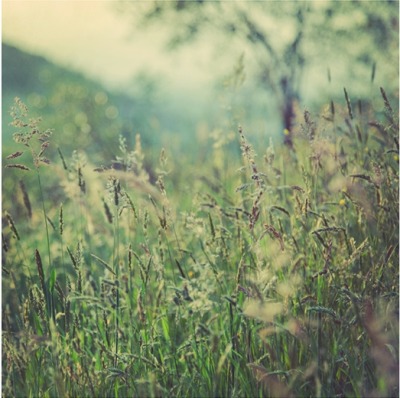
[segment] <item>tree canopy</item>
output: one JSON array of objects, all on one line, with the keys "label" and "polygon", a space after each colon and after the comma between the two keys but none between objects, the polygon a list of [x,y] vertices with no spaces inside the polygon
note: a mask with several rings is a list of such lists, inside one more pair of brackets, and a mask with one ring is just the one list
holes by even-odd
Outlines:
[{"label": "tree canopy", "polygon": [[[324,68],[324,75],[330,81],[334,74],[338,75],[337,83],[341,82],[340,89],[349,81],[359,86],[361,96],[364,84],[373,82],[379,73],[379,86],[398,77],[398,3],[393,1],[364,2],[360,1],[342,2],[330,1],[322,2],[230,1],[198,1],[178,0],[176,1],[156,1],[139,4],[135,2],[121,2],[120,7],[126,13],[138,16],[142,27],[152,24],[168,24],[171,28],[166,44],[171,50],[184,45],[194,46],[199,40],[208,40],[211,46],[220,46],[221,52],[229,55],[230,48],[246,48],[246,66],[250,66],[250,73],[245,74],[256,81],[259,86],[275,98],[283,128],[290,133],[292,128],[294,103],[301,99],[309,84],[315,84],[314,77],[309,74],[318,67],[319,75]],[[287,144],[291,144],[291,135],[287,134],[285,139]]]}]

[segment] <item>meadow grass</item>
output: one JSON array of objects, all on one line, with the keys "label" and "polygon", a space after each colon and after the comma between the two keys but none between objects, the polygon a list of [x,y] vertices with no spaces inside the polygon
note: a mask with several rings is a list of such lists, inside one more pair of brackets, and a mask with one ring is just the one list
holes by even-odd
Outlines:
[{"label": "meadow grass", "polygon": [[[92,165],[88,154],[76,150],[69,158],[62,148],[54,149],[51,163],[43,156],[51,142],[49,133],[40,131],[38,121],[29,120],[27,109],[19,99],[13,109],[16,151],[4,158],[3,205],[2,389],[4,397],[172,397],[263,397],[318,396],[331,397],[398,396],[398,234],[399,230],[398,171],[398,117],[382,88],[382,111],[352,107],[349,93],[345,90],[345,106],[333,103],[318,117],[306,111],[297,115],[292,149],[270,141],[265,148],[254,149],[245,128],[239,127],[236,136],[240,158],[231,151],[211,147],[205,161],[195,163],[162,148],[158,163],[146,163],[146,150],[137,136],[132,149],[122,136],[119,141],[120,155],[103,162],[112,166]],[[32,160],[24,155],[28,147]]]}]

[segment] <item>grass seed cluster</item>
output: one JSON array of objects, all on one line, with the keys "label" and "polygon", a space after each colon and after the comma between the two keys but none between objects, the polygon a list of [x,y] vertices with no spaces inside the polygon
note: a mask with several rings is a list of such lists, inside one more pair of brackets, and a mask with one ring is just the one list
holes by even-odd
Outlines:
[{"label": "grass seed cluster", "polygon": [[160,149],[159,161],[147,162],[150,149],[143,146],[138,134],[131,147],[126,137],[119,137],[119,155],[100,164],[92,164],[89,151],[52,148],[52,131],[40,129],[40,121],[30,119],[27,107],[17,98],[12,109],[15,151],[3,156],[3,236],[2,378],[3,397],[280,397],[311,396],[337,397],[398,396],[398,299],[399,229],[398,118],[382,88],[382,110],[353,106],[346,90],[344,106],[332,103],[318,116],[298,111],[292,148],[270,141],[255,150],[245,126],[225,133],[236,140],[236,153],[228,139],[210,147],[202,159],[180,156],[168,148]]}]

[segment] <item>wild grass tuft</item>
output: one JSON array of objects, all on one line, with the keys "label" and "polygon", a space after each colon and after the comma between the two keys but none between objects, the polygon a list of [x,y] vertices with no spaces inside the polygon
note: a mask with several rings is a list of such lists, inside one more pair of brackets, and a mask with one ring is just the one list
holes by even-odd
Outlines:
[{"label": "wild grass tuft", "polygon": [[[398,119],[385,91],[381,90],[383,108],[374,113],[367,105],[352,108],[345,89],[345,104],[331,103],[320,117],[307,111],[297,115],[297,123],[292,132],[292,148],[269,141],[267,148],[253,148],[251,134],[238,127],[237,153],[229,151],[229,139],[212,148],[211,163],[192,164],[173,153],[172,148],[161,149],[158,161],[149,161],[149,152],[137,134],[130,150],[129,140],[121,136],[115,146],[120,152],[112,159],[104,159],[105,166],[91,163],[91,151],[51,153],[50,132],[40,132],[37,120],[29,120],[27,107],[18,99],[13,109],[16,143],[22,145],[5,158],[5,176],[19,182],[17,195],[11,185],[4,184],[3,263],[3,392],[5,396],[94,396],[98,397],[243,396],[322,396],[327,397],[398,396],[398,299],[399,227]],[[41,257],[48,251],[48,265]],[[32,159],[25,158],[26,147]]]}]

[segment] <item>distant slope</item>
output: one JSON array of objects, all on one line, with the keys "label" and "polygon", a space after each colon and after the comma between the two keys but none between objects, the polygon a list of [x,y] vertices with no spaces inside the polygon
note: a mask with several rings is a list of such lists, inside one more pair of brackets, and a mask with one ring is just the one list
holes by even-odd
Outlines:
[{"label": "distant slope", "polygon": [[14,131],[9,125],[11,118],[9,112],[15,97],[19,97],[29,107],[29,117],[42,117],[42,128],[52,128],[56,133],[52,139],[55,144],[61,146],[70,152],[75,149],[84,149],[93,158],[109,158],[119,152],[118,137],[123,134],[130,148],[134,145],[136,133],[140,133],[143,145],[147,148],[166,146],[171,152],[180,152],[183,147],[192,148],[198,124],[204,127],[204,121],[208,122],[211,130],[226,116],[216,95],[209,99],[193,91],[183,92],[175,90],[164,91],[163,76],[155,76],[145,70],[133,77],[131,82],[123,88],[124,92],[117,92],[106,89],[103,85],[75,71],[57,65],[40,56],[30,54],[6,43],[2,43],[2,118],[2,144],[8,148],[13,144],[12,135]]},{"label": "distant slope", "polygon": [[6,97],[15,95],[24,96],[35,92],[41,95],[47,95],[52,85],[61,81],[81,84],[93,90],[105,90],[102,85],[87,78],[82,74],[70,70],[56,65],[50,62],[43,57],[27,53],[5,43],[2,43],[2,94]]},{"label": "distant slope", "polygon": [[51,66],[44,58],[27,54],[21,51],[16,48],[3,43],[2,46],[2,86],[3,96],[16,95],[17,93],[24,94],[34,91],[43,91],[38,76],[42,69]]},{"label": "distant slope", "polygon": [[52,128],[58,133],[53,139],[57,145],[62,145],[69,152],[75,149],[83,149],[88,152],[92,151],[99,156],[113,156],[118,150],[118,137],[121,133],[128,138],[128,142],[134,143],[134,133],[145,126],[145,118],[138,111],[134,100],[130,96],[111,92],[104,88],[101,84],[87,78],[81,74],[56,65],[42,57],[27,53],[2,42],[2,98],[3,102],[2,113],[3,120],[2,131],[2,142],[4,147],[12,144],[13,128],[9,126],[11,119],[9,112],[15,97],[20,97],[29,109],[29,117],[43,117],[43,128]]},{"label": "distant slope", "polygon": [[33,93],[41,95],[49,95],[53,90],[55,85],[61,82],[65,84],[76,84],[84,86],[91,91],[105,91],[110,98],[117,103],[121,103],[133,100],[129,96],[112,93],[99,83],[87,78],[83,74],[58,66],[42,57],[25,52],[5,43],[2,43],[2,94],[4,99],[10,98],[27,96]]}]

